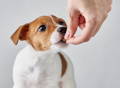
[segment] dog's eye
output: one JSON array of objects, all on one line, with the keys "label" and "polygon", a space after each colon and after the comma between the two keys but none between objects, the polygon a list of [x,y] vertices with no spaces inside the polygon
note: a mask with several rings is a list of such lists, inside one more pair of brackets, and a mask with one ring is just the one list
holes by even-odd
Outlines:
[{"label": "dog's eye", "polygon": [[45,31],[47,27],[45,25],[41,25],[38,29],[39,32],[44,32]]},{"label": "dog's eye", "polygon": [[59,21],[58,24],[60,25],[64,25],[66,23],[63,21]]}]

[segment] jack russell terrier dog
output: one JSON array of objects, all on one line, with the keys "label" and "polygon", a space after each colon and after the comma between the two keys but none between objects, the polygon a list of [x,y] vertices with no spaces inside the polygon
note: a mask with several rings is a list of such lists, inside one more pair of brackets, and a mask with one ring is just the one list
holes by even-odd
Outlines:
[{"label": "jack russell terrier dog", "polygon": [[16,31],[11,37],[13,43],[17,45],[19,40],[23,41],[24,40],[28,42],[28,46],[21,50],[17,56],[16,55],[16,60],[14,64],[13,73],[13,78],[14,84],[13,88],[76,88],[74,77],[73,68],[72,64],[69,58],[61,51],[57,48],[52,48],[55,46],[59,47],[61,48],[66,46],[67,45],[65,42],[64,36],[66,32],[67,27],[65,21],[61,18],[59,18],[53,15],[49,16],[42,16],[31,22],[20,26]]}]

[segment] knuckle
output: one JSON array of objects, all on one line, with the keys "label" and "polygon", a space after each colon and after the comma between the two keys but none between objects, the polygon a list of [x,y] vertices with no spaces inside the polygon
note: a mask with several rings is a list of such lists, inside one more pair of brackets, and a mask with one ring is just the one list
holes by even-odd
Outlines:
[{"label": "knuckle", "polygon": [[98,22],[98,18],[99,17],[96,16],[92,17],[89,21],[91,24],[96,25]]},{"label": "knuckle", "polygon": [[98,19],[96,15],[94,18],[93,16],[92,22],[95,24],[97,24],[98,20],[96,19]]}]

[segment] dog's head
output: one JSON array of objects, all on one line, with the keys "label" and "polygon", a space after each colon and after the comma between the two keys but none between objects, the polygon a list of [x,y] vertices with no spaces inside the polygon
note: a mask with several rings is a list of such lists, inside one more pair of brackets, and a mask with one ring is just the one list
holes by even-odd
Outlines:
[{"label": "dog's head", "polygon": [[66,46],[67,44],[65,43],[64,36],[66,32],[67,28],[65,21],[61,18],[59,18],[55,16],[51,15],[52,16],[42,16],[31,22],[20,26],[16,31],[11,37],[11,38],[14,43],[15,44],[17,45],[19,40],[25,40],[30,44],[31,44],[34,49],[39,50],[45,50],[49,49],[52,45],[56,45],[60,47]]}]

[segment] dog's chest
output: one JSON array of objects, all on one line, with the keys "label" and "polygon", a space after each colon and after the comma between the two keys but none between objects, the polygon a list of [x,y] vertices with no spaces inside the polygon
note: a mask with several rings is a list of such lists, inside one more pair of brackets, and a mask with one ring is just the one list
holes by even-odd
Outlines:
[{"label": "dog's chest", "polygon": [[15,63],[15,67],[14,70],[16,74],[17,74],[17,73],[21,75],[21,78],[25,79],[23,80],[26,81],[26,84],[32,84],[28,86],[44,86],[48,84],[52,84],[50,83],[56,84],[56,82],[59,82],[61,73],[61,63],[60,58],[57,54],[53,53],[49,52],[51,53],[40,54],[35,52],[29,53],[27,51],[25,52],[21,52],[24,54],[19,55]]},{"label": "dog's chest", "polygon": [[61,64],[56,64],[56,63],[45,60],[39,60],[35,61],[32,61],[35,63],[30,65],[32,66],[29,66],[28,69],[29,73],[27,74],[26,75],[27,79],[28,77],[28,82],[31,82],[28,84],[35,84],[36,85],[37,84],[42,85],[46,86],[44,85],[48,85],[45,83],[48,82],[52,80],[57,81],[56,78],[57,80],[60,76],[59,77],[60,71],[60,66],[59,65]]}]

